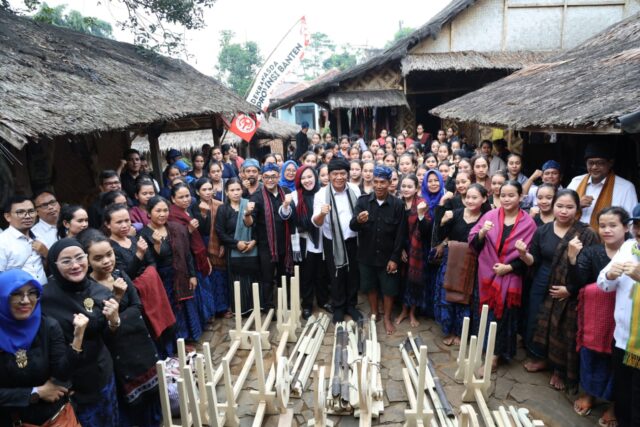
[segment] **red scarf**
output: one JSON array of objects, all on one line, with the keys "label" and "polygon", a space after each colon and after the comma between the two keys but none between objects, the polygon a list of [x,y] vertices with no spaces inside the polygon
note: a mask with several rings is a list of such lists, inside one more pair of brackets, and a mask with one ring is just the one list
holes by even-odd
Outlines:
[{"label": "red scarf", "polygon": [[[197,228],[194,231],[190,233],[190,248],[193,255],[197,270],[204,275],[207,276],[211,273],[211,266],[208,259],[207,249]],[[170,208],[168,221],[183,225],[188,228],[189,224],[192,219],[187,213],[175,205],[171,204]]]},{"label": "red scarf", "polygon": [[[276,263],[278,262],[278,257],[277,238],[275,234],[275,216],[278,212],[274,212],[272,207],[269,193],[264,185],[261,187],[262,194],[264,202],[265,216],[265,221],[268,243],[270,252],[271,262]],[[293,273],[293,256],[291,246],[291,233],[289,223],[289,221],[284,221],[285,233],[285,271],[290,274]],[[277,185],[278,196],[282,202],[285,198],[285,194],[281,187]]]},{"label": "red scarf", "polygon": [[[417,207],[418,203],[425,202],[422,198],[415,196],[410,210],[407,219],[409,241],[408,254],[408,259],[407,278],[410,283],[419,284],[423,282],[424,278],[424,257],[423,244],[421,236],[418,218]],[[425,220],[430,221],[428,209],[425,214]]]},{"label": "red scarf", "polygon": [[536,229],[535,223],[528,214],[521,210],[519,211],[511,232],[500,250],[500,245],[504,230],[504,208],[498,208],[484,214],[470,232],[468,241],[472,242],[474,238],[479,232],[485,221],[490,220],[495,226],[485,235],[485,243],[482,250],[478,255],[478,277],[480,304],[488,304],[497,319],[501,319],[505,307],[517,307],[521,306],[522,288],[522,277],[514,273],[510,273],[503,276],[496,275],[493,270],[493,266],[497,263],[507,264],[518,258],[519,254],[515,247],[515,242],[521,239],[529,244]]}]

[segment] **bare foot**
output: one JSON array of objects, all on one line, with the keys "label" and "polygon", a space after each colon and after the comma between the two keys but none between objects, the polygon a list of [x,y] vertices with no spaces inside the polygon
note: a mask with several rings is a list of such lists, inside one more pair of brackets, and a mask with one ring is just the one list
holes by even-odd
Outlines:
[{"label": "bare foot", "polygon": [[443,338],[442,342],[447,346],[451,346],[453,343],[455,336],[451,335],[447,335],[447,336]]},{"label": "bare foot", "polygon": [[393,326],[393,322],[389,318],[385,316],[384,319],[384,324],[386,331],[387,335],[392,335],[395,331],[395,327]]},{"label": "bare foot", "polygon": [[395,323],[396,325],[400,325],[404,319],[406,319],[408,316],[408,310],[404,309],[403,309],[399,316],[396,318]]},{"label": "bare foot", "polygon": [[461,342],[461,341],[460,337],[456,336],[455,336],[453,340],[453,341],[452,345],[455,346],[459,346]]},{"label": "bare foot", "polygon": [[410,315],[410,326],[414,328],[418,327],[420,324],[418,320],[416,319],[414,315]]},{"label": "bare foot", "polygon": [[583,395],[575,401],[573,406],[574,410],[578,415],[582,416],[586,416],[590,414],[594,401],[594,397],[587,395]]},{"label": "bare foot", "polygon": [[605,411],[602,416],[599,420],[599,425],[603,425],[609,427],[617,427],[618,425],[617,421],[615,416],[614,405],[612,402],[607,409]]},{"label": "bare foot", "polygon": [[491,371],[493,373],[497,372],[499,364],[499,356],[493,356],[492,360]]},{"label": "bare foot", "polygon": [[532,373],[535,372],[543,371],[547,369],[547,365],[546,361],[542,360],[541,360],[532,359],[526,362],[525,361],[524,367],[527,371]]},{"label": "bare foot", "polygon": [[554,371],[554,373],[551,378],[550,381],[550,385],[555,389],[559,391],[565,390],[565,386],[564,381],[561,376],[557,371]]}]

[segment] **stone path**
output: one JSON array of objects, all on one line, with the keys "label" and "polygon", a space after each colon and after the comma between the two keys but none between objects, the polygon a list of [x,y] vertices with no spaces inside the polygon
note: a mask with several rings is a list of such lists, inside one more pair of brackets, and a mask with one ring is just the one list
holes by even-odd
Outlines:
[{"label": "stone path", "polygon": [[[442,335],[438,326],[431,320],[422,319],[419,328],[411,329],[407,320],[400,326],[394,335],[386,336],[381,322],[378,323],[378,339],[381,344],[381,375],[385,392],[385,409],[379,420],[374,420],[374,425],[401,426],[404,422],[404,412],[408,404],[402,377],[403,363],[397,346],[406,338],[407,331],[412,330],[414,335],[420,335],[425,342],[448,397],[454,408],[460,408],[463,386],[454,382],[453,377],[458,347],[446,347],[441,341]],[[567,427],[598,426],[598,420],[605,408],[604,403],[596,407],[589,417],[580,417],[572,410],[572,400],[565,393],[554,390],[548,385],[549,373],[527,373],[522,366],[525,355],[524,350],[520,349],[516,358],[510,365],[500,367],[493,377],[494,381],[490,392],[489,407],[495,410],[500,403],[515,405],[528,408],[533,416],[544,421],[547,426]],[[228,349],[230,342],[227,331],[235,326],[232,319],[217,319],[204,334],[201,342],[210,341],[213,354],[213,362],[216,367]],[[309,387],[301,399],[291,398],[289,404],[294,411],[293,427],[300,426],[313,416],[313,374],[308,381]],[[241,426],[251,426],[256,407],[249,395],[249,390],[258,388],[253,368],[238,399]],[[325,365],[328,377],[332,358],[333,324],[324,338],[316,363]],[[238,351],[231,365],[232,375],[238,375],[249,351]],[[337,427],[358,426],[358,420],[350,416],[330,416]],[[263,357],[267,371],[272,364],[273,351],[264,351]],[[266,415],[263,425],[271,427],[277,425],[279,417]],[[271,325],[270,339],[275,348],[277,337],[274,320]],[[360,311],[367,313],[368,309],[361,297]],[[219,385],[218,396],[222,396],[223,389]]]}]

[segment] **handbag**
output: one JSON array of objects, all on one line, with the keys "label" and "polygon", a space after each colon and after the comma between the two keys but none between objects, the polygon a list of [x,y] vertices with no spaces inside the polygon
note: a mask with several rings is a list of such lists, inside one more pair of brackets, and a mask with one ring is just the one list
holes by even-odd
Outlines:
[{"label": "handbag", "polygon": [[82,427],[78,421],[75,414],[74,410],[71,404],[68,402],[61,407],[61,408],[56,414],[44,423],[39,426],[33,424],[23,423],[18,420],[14,421],[14,426],[29,427]]}]

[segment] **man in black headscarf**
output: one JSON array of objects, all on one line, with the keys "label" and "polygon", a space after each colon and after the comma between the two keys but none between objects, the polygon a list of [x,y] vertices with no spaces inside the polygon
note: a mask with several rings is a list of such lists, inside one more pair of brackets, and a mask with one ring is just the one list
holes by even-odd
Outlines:
[{"label": "man in black headscarf", "polygon": [[349,223],[353,215],[357,199],[361,195],[358,187],[348,182],[349,161],[335,156],[328,165],[330,184],[318,191],[315,196],[312,221],[314,225],[322,230],[323,240],[323,249],[331,280],[331,294],[334,322],[344,321],[344,314],[350,315],[353,320],[359,320],[363,315],[356,309],[359,280],[358,266],[356,261],[358,249],[357,233],[349,228]]}]

